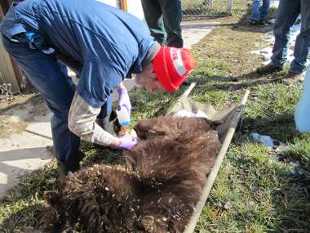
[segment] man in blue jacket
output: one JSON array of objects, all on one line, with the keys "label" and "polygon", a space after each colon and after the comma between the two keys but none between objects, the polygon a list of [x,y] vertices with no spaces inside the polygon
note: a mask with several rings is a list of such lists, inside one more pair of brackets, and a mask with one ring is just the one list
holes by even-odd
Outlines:
[{"label": "man in blue jacket", "polygon": [[[51,121],[53,141],[57,159],[66,172],[75,171],[79,168],[80,154],[79,149],[80,139],[102,145],[130,150],[138,141],[132,136],[115,137],[99,126],[96,122],[97,116],[104,118],[112,111],[111,94],[115,88],[119,94],[119,105],[125,106],[130,114],[131,108],[129,97],[126,89],[122,84],[122,80],[133,73],[137,74],[136,81],[148,90],[153,91],[162,89],[171,92],[176,91],[190,73],[193,67],[191,56],[188,50],[160,46],[149,34],[147,26],[137,18],[122,11],[94,0],[69,0],[18,0],[12,5],[2,22],[0,29],[4,46],[25,73],[33,85],[39,90],[53,114]],[[64,66],[60,64],[59,60],[74,69],[80,78],[76,88],[67,76]]]}]

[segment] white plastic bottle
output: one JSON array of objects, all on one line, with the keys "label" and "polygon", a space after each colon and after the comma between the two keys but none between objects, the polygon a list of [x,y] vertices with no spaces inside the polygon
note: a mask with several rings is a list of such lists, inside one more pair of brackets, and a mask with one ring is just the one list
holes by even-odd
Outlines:
[{"label": "white plastic bottle", "polygon": [[310,65],[305,76],[304,83],[304,89],[303,94],[300,99],[296,107],[294,117],[295,115],[295,122],[297,130],[301,132],[310,132],[310,84]]},{"label": "white plastic bottle", "polygon": [[116,111],[118,120],[120,125],[123,126],[128,126],[130,122],[130,114],[128,110],[125,106],[119,106],[117,110]]}]

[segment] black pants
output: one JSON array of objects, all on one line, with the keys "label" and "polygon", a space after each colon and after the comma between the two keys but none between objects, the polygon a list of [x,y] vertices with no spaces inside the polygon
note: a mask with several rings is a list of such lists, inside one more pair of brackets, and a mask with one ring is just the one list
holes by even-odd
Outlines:
[{"label": "black pants", "polygon": [[141,0],[144,13],[146,21],[150,29],[152,35],[155,39],[157,41],[161,44],[166,44],[169,46],[180,48],[183,47],[183,42],[180,23],[181,23],[182,17],[181,0]]}]

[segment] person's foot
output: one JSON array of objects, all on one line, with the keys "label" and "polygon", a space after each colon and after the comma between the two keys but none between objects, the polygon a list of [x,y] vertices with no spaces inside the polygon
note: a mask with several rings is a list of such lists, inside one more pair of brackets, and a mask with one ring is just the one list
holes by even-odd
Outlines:
[{"label": "person's foot", "polygon": [[77,165],[73,167],[69,167],[67,166],[63,163],[59,161],[57,161],[57,168],[58,178],[61,179],[65,178],[67,176],[72,174],[80,169],[80,164],[75,164]]},{"label": "person's foot", "polygon": [[80,168],[80,162],[85,156],[86,155],[82,152],[80,150],[74,158],[74,161],[64,162],[57,160],[57,169],[58,175],[60,179],[79,170]]},{"label": "person's foot", "polygon": [[58,179],[62,180],[63,179],[68,175],[68,170],[64,164],[65,163],[60,162],[62,161],[57,160],[57,169]]},{"label": "person's foot", "polygon": [[272,24],[272,22],[268,20],[265,19],[261,20],[257,20],[249,19],[248,22],[249,25],[258,26],[266,26]]},{"label": "person's foot", "polygon": [[261,24],[263,25],[267,25],[265,26],[270,25],[274,23],[270,20],[264,19],[265,20],[261,20]]},{"label": "person's foot", "polygon": [[257,26],[261,26],[265,25],[263,20],[257,20],[249,19],[248,22],[249,25]]},{"label": "person's foot", "polygon": [[289,85],[291,85],[298,82],[303,82],[304,80],[304,78],[303,73],[298,73],[290,71],[283,77],[283,82]]},{"label": "person's foot", "polygon": [[260,25],[261,25],[259,20],[257,20],[249,19],[248,22],[249,25],[255,25],[253,26]]},{"label": "person's foot", "polygon": [[284,70],[283,69],[283,67],[281,66],[276,66],[271,63],[267,64],[266,66],[258,68],[258,69],[255,71],[259,74],[263,75],[270,74]]}]

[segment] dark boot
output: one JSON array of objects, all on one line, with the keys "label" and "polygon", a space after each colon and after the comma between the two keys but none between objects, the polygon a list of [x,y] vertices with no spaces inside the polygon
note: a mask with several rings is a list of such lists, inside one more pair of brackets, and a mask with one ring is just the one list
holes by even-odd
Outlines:
[{"label": "dark boot", "polygon": [[283,67],[281,66],[276,66],[271,63],[267,64],[266,66],[258,68],[258,69],[255,71],[259,74],[263,75],[270,74],[284,70],[283,69]]},{"label": "dark boot", "polygon": [[57,160],[57,168],[59,177],[65,177],[69,172],[73,173],[79,170],[80,168],[80,161],[84,158],[85,154],[83,152],[79,151],[77,155],[69,161],[65,161],[65,162]]}]

